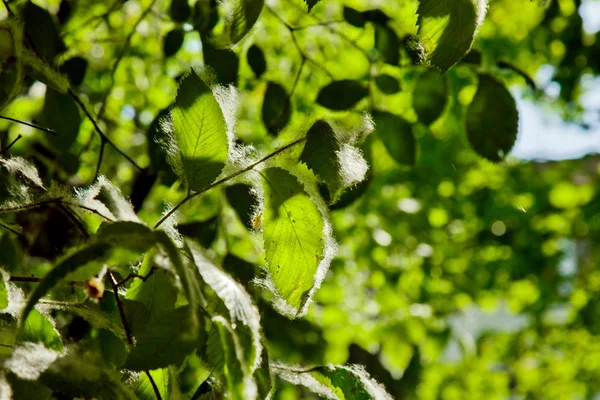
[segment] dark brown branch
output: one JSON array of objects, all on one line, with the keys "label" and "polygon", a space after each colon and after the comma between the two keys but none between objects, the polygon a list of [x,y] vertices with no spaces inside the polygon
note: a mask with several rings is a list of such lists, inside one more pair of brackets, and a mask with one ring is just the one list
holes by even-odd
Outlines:
[{"label": "dark brown branch", "polygon": [[125,278],[116,284],[117,287],[119,287],[126,283],[128,281],[134,278],[136,278],[140,279],[145,282],[150,276],[152,276],[155,271],[159,269],[158,267],[152,267],[148,274],[144,276],[133,273],[130,274]]},{"label": "dark brown branch", "polygon": [[307,137],[302,137],[276,150],[272,153],[236,172],[213,183],[203,190],[188,194],[183,200],[170,210],[155,224],[154,229],[158,228],[167,219],[182,206],[190,200],[200,195],[217,186],[235,178],[240,175],[251,170],[260,164],[288,149],[296,145],[305,141]]},{"label": "dark brown branch", "polygon": [[5,116],[0,115],[0,119],[8,120],[16,123],[31,127],[36,129],[50,134],[56,136],[58,136],[57,132],[51,129],[40,126],[35,124],[20,120]]}]

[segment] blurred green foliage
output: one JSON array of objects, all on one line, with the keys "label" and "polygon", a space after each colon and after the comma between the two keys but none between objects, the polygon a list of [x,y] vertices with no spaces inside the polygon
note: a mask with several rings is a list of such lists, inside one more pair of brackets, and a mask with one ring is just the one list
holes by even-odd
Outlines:
[{"label": "blurred green foliage", "polygon": [[[236,139],[264,154],[308,131],[312,121],[325,116],[350,124],[366,112],[372,114],[377,128],[360,146],[370,166],[366,181],[342,194],[330,217],[339,250],[305,318],[290,321],[271,308],[269,296],[249,282],[264,261],[252,240],[253,197],[244,189],[208,192],[180,208],[181,233],[199,241],[214,260],[246,287],[257,303],[270,358],[297,365],[360,364],[397,399],[591,399],[600,394],[600,157],[556,162],[524,161],[509,156],[496,165],[478,155],[469,141],[465,121],[483,73],[571,122],[582,123],[582,81],[600,73],[600,34],[585,33],[579,12],[583,0],[551,0],[543,6],[528,0],[493,0],[470,54],[442,76],[414,62],[418,1],[310,1],[310,14],[301,0],[268,1],[250,33],[230,48],[216,46],[209,33],[237,42],[244,26],[230,27],[211,1],[129,1],[49,0],[7,2],[25,21],[25,33],[47,61],[61,66],[112,142],[144,169],[139,170],[99,137],[72,98],[26,76],[19,94],[0,112],[3,116],[37,122],[67,136],[54,137],[8,120],[0,120],[0,142],[2,150],[20,134],[9,153],[33,160],[46,187],[53,181],[83,189],[96,179],[99,153],[103,154],[99,170],[129,197],[140,219],[154,224],[167,206],[180,203],[185,188],[170,169],[155,141],[157,117],[175,101],[178,81],[193,68],[222,84],[233,83],[238,90]],[[56,257],[81,241],[75,227],[54,207],[1,217],[0,264],[11,275],[43,277]],[[124,348],[122,339],[107,331],[112,320],[90,326],[72,311],[51,314],[64,341],[101,347],[107,364]],[[210,375],[202,360],[190,356],[178,374],[182,393],[195,392]],[[553,66],[551,83],[561,86],[556,98],[533,84],[541,66]],[[314,398],[309,392],[278,379],[276,399]],[[87,293],[70,285],[52,290],[55,301],[84,301]],[[167,388],[177,381],[170,369],[151,372]],[[153,393],[145,376],[138,380],[136,395],[150,399]],[[0,321],[0,342],[11,338],[9,316]],[[45,325],[40,341],[57,347],[55,333]],[[102,220],[95,214],[85,214],[83,222],[94,231]],[[485,106],[502,118],[504,105],[489,98]],[[48,12],[37,27],[27,21],[42,9]],[[6,288],[1,287],[0,306],[7,307]],[[340,82],[341,92],[320,92]],[[28,292],[35,283],[19,283]],[[9,16],[0,6],[0,19]],[[98,307],[112,307],[104,299]]]}]

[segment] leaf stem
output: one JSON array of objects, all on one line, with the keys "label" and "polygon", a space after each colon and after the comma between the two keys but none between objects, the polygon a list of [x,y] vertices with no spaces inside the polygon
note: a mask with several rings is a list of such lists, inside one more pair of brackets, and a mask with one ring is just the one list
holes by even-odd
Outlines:
[{"label": "leaf stem", "polygon": [[28,126],[36,129],[50,134],[56,136],[58,136],[57,132],[49,128],[47,128],[31,123],[13,118],[5,116],[0,115],[0,119],[9,120],[9,121]]},{"label": "leaf stem", "polygon": [[253,169],[257,166],[281,153],[286,150],[306,140],[306,135],[278,149],[257,161],[240,170],[213,183],[204,189],[187,195],[183,200],[170,210],[155,224],[154,229],[156,229],[166,221],[173,213],[190,200],[198,196],[219,185],[229,181],[240,175]]},{"label": "leaf stem", "polygon": [[[110,270],[108,270],[107,275],[108,280],[112,288],[115,298],[116,303],[119,314],[120,320],[125,333],[127,343],[130,348],[134,346],[131,331],[128,324],[123,306],[120,297],[118,293],[118,284]],[[160,393],[156,384],[153,379],[148,370],[144,370],[144,372],[147,376],[153,388],[155,396],[158,400],[162,400]]]},{"label": "leaf stem", "polygon": [[0,154],[4,154],[5,153],[17,142],[22,138],[22,135],[20,133],[11,143],[7,145],[7,147],[1,150],[0,153]]},{"label": "leaf stem", "polygon": [[55,198],[38,202],[32,203],[27,204],[20,206],[5,208],[0,209],[0,214],[13,212],[17,212],[26,210],[43,206],[45,205],[54,203],[62,201],[62,197],[58,197],[60,198]]},{"label": "leaf stem", "polygon": [[93,125],[95,130],[100,136],[102,141],[114,148],[118,153],[126,159],[137,169],[141,171],[142,169],[134,160],[121,150],[108,138],[100,128],[97,123],[95,119],[91,114],[83,102],[75,92],[69,87],[68,93],[74,100],[82,110],[86,116],[90,121]]}]

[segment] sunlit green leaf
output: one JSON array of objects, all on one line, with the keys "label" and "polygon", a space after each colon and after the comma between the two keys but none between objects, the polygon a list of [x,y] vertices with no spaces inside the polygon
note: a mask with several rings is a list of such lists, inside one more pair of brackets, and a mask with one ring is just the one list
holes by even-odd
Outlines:
[{"label": "sunlit green leaf", "polygon": [[420,0],[418,10],[418,35],[420,43],[424,48],[429,61],[443,72],[447,70],[457,62],[470,50],[479,26],[482,22],[487,8],[487,1],[471,0]]},{"label": "sunlit green leaf", "polygon": [[203,80],[193,72],[182,80],[172,112],[174,132],[182,166],[182,171],[178,171],[181,178],[185,180],[190,190],[201,190],[214,181],[221,172],[227,159],[228,149],[227,129],[222,111],[211,90]]},{"label": "sunlit green leaf", "polygon": [[370,377],[369,374],[360,367],[354,366],[338,366],[320,367],[304,370],[277,363],[273,367],[276,374],[282,379],[296,385],[304,386],[312,392],[326,398],[332,398],[366,400],[391,400],[392,398],[386,391],[384,387]]},{"label": "sunlit green leaf", "polygon": [[232,13],[228,19],[226,27],[227,36],[231,44],[235,44],[247,34],[257,21],[264,5],[264,0],[234,0],[235,2]]},{"label": "sunlit green leaf", "polygon": [[324,226],[323,217],[316,205],[295,177],[283,169],[275,168],[270,168],[261,172],[264,187],[265,205],[263,217],[263,232],[267,267],[275,289],[288,306],[299,312],[307,302],[309,292],[314,286],[318,267],[322,259],[325,246],[325,238],[322,233]]}]

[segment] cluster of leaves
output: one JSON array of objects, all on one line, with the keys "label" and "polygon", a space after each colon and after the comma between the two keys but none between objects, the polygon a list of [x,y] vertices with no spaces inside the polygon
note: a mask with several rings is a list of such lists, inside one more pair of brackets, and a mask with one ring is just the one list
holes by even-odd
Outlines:
[{"label": "cluster of leaves", "polygon": [[[446,316],[459,307],[446,300],[448,281],[456,278],[456,298],[475,298],[496,284],[495,278],[477,276],[472,289],[454,273],[468,269],[455,251],[485,236],[478,224],[449,224],[450,215],[465,221],[488,202],[471,205],[469,195],[499,184],[491,178],[503,169],[490,163],[503,161],[517,138],[518,111],[504,80],[523,79],[537,91],[527,72],[482,50],[472,50],[477,34],[483,32],[487,0],[422,0],[362,11],[330,1],[268,5],[258,0],[133,1],[88,7],[86,3],[63,0],[53,13],[27,0],[0,20],[0,110],[39,117],[39,124],[26,124],[49,134],[41,141],[17,138],[0,151],[0,208],[2,281],[0,287],[2,370],[0,390],[19,398],[224,398],[245,399],[313,395],[335,399],[385,399],[393,397],[358,364],[362,364],[397,397],[415,397],[418,380],[450,398],[463,390],[459,372],[433,364],[426,374],[417,372],[450,340]],[[428,230],[421,232],[422,217],[408,223],[388,214],[392,208],[418,214],[419,202],[402,193],[390,208],[382,194],[396,191],[390,184],[418,182],[413,196],[425,199],[437,190],[448,204],[433,204],[424,220]],[[564,217],[575,226],[579,216],[566,211],[590,203],[594,191],[567,188],[578,196],[556,195],[551,206],[566,209]],[[535,292],[523,272],[513,273],[516,307],[535,309]],[[457,183],[446,180],[450,164],[465,178],[462,207],[450,203]],[[388,249],[393,238],[420,240],[418,262],[404,247]],[[507,249],[490,246],[473,264],[501,262]],[[24,107],[42,82],[46,85],[43,105]],[[496,237],[518,228],[507,219],[491,230]],[[365,286],[378,288],[376,321],[367,306],[373,301]],[[343,19],[341,30],[305,11]],[[333,264],[333,281],[323,281],[338,250],[334,230],[343,246]],[[447,278],[439,270],[445,258],[457,260]],[[115,48],[100,45],[117,25]],[[148,18],[162,20],[153,40]],[[354,265],[366,265],[368,283],[363,280]],[[203,52],[202,66],[195,61],[194,44]],[[436,320],[420,321],[434,307]],[[548,346],[562,344],[562,338],[547,338]],[[362,349],[380,347],[379,358]],[[131,185],[130,202],[120,192]],[[400,272],[394,251],[404,258]],[[326,10],[328,3],[336,6],[334,17]],[[514,248],[527,252],[527,240]],[[315,24],[301,25],[306,18],[314,18]],[[520,194],[520,208],[530,198]],[[444,241],[446,228],[454,241]],[[435,140],[452,136],[446,145]],[[400,315],[410,308],[410,319]]]}]

